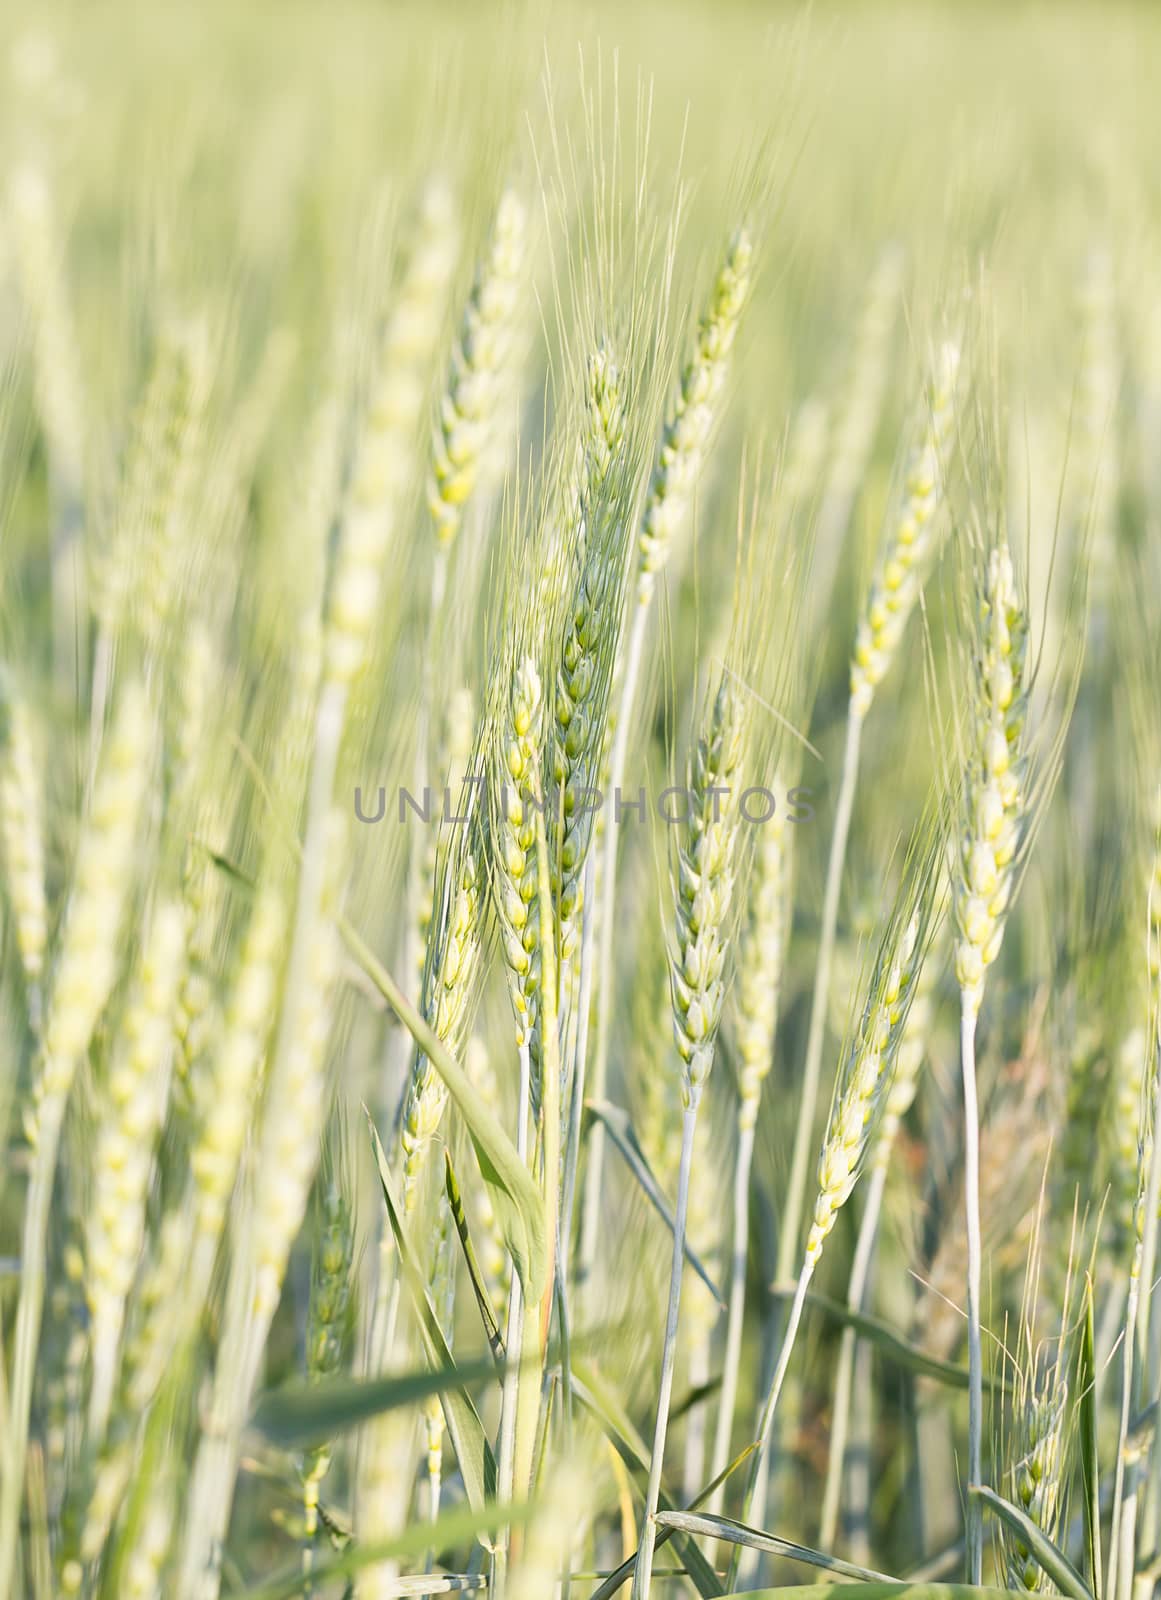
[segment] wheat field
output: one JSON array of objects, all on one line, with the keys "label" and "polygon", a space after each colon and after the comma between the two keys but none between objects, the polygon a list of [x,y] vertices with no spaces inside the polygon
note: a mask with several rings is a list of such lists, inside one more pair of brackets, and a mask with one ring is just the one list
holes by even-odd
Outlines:
[{"label": "wheat field", "polygon": [[486,1595],[508,1600],[664,1600],[854,1585],[852,1600],[970,1600],[978,1591],[1149,1600],[1161,1575],[1161,1263],[1161,284],[1161,17],[1148,5],[628,3],[623,5],[113,4],[0,11],[0,1600]]}]

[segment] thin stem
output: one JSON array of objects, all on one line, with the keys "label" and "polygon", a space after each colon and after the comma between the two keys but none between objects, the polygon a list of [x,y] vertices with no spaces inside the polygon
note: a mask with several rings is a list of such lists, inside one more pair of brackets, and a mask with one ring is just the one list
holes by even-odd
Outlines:
[{"label": "thin stem", "polygon": [[562,1187],[560,1222],[560,1275],[562,1282],[568,1276],[571,1241],[573,1207],[579,1156],[580,1129],[584,1103],[590,1013],[591,1007],[594,927],[596,916],[593,902],[595,855],[590,853],[585,875],[575,1057],[573,1073],[569,1124]]},{"label": "thin stem", "polygon": [[809,1164],[814,1146],[814,1130],[840,894],[857,781],[863,715],[852,702],[849,708],[843,764],[827,871],[802,1086],[785,1208],[780,1230],[777,1275],[779,1282],[787,1281],[794,1269],[806,1197]]},{"label": "thin stem", "polygon": [[[624,777],[629,735],[643,655],[649,607],[639,604],[634,612],[628,640],[624,676],[617,710],[610,764],[609,788],[612,798],[611,810],[606,810],[598,943],[598,981],[596,1047],[592,1085],[594,1098],[606,1098],[610,1029],[614,982],[614,927],[620,790]],[[605,1131],[600,1119],[595,1119],[589,1137],[583,1203],[577,1281],[582,1284],[589,1274],[595,1257],[601,1209]]]},{"label": "thin stem", "polygon": [[[736,1404],[744,1324],[747,1251],[749,1236],[749,1190],[756,1128],[751,1124],[740,1128],[734,1178],[732,1254],[722,1378],[710,1471],[711,1482],[722,1473],[730,1460],[730,1448]],[[707,1508],[711,1514],[720,1514],[724,1504],[725,1486],[724,1482],[715,1490]]]},{"label": "thin stem", "polygon": [[643,1524],[633,1579],[632,1600],[648,1600],[657,1530],[654,1518],[658,1508],[676,1353],[689,1187],[697,1112],[696,1098],[683,1112],[682,1139],[669,1294],[658,1403]]},{"label": "thin stem", "polygon": [[[769,1443],[778,1402],[785,1380],[804,1308],[806,1295],[814,1270],[814,1264],[806,1260],[801,1268],[776,1367],[760,1418],[757,1439],[758,1449],[751,1461],[743,1504],[741,1521],[754,1526],[755,1506],[759,1520],[764,1513],[765,1496],[769,1471]],[[726,1588],[729,1593],[736,1588],[743,1554],[742,1546],[734,1546]]]},{"label": "thin stem", "polygon": [[[1108,1595],[1114,1600],[1131,1596],[1135,1565],[1137,1504],[1142,1467],[1139,1459],[1134,1459],[1127,1475],[1124,1460],[1133,1394],[1148,1382],[1149,1323],[1157,1248],[1157,1215],[1161,1194],[1161,1065],[1154,1068],[1152,1105],[1149,1109],[1151,1136],[1144,1197],[1137,1200],[1144,1213],[1139,1241],[1135,1247],[1124,1338],[1121,1425],[1115,1483]],[[1118,1493],[1123,1487],[1123,1504],[1118,1504]]]},{"label": "thin stem", "polygon": [[20,1512],[23,1498],[32,1394],[43,1312],[49,1215],[65,1106],[62,1098],[53,1098],[42,1105],[25,1208],[19,1297],[14,1334],[12,1378],[8,1398],[8,1423],[3,1481],[0,1491],[0,1594],[16,1593],[14,1577],[19,1539]]},{"label": "thin stem", "polygon": [[[515,1460],[515,1432],[523,1326],[523,1295],[519,1275],[512,1264],[505,1334],[506,1365],[502,1393],[498,1469],[499,1503],[506,1505],[512,1504]],[[516,1131],[517,1154],[527,1164],[529,1103],[530,1097],[530,1046],[526,1041],[519,1046],[519,1086]],[[494,1552],[492,1574],[492,1593],[502,1597],[506,1582],[509,1532],[506,1526],[501,1529]]]},{"label": "thin stem", "polygon": [[[827,1472],[820,1523],[819,1546],[825,1550],[833,1550],[837,1529],[849,1424],[857,1338],[854,1327],[844,1328],[840,1346],[833,1405]],[[886,1177],[886,1164],[877,1164],[871,1175],[854,1255],[848,1288],[847,1307],[856,1312],[863,1309],[871,1263],[873,1259]]]},{"label": "thin stem", "polygon": [[[967,1307],[969,1358],[969,1411],[968,1488],[982,1484],[982,1355],[980,1313],[981,1267],[982,1260],[979,1189],[979,1123],[975,1052],[977,1012],[964,996],[961,1007],[961,1054],[965,1118],[964,1138],[965,1144],[964,1174],[967,1248]],[[981,1506],[978,1497],[969,1494],[966,1510],[967,1582],[978,1586],[982,1580],[983,1534]]]},{"label": "thin stem", "polygon": [[[261,1354],[275,1308],[256,1309],[253,1302],[255,1265],[244,1212],[238,1227],[227,1290],[227,1305],[214,1382],[210,1429],[202,1434],[191,1484],[190,1509],[179,1572],[179,1593],[183,1600],[216,1600],[220,1586],[220,1566],[238,1469],[242,1427],[260,1369]],[[318,701],[302,853],[296,893],[295,916],[268,1084],[276,1095],[298,1020],[296,1001],[307,982],[308,966],[321,908],[326,867],[326,823],[332,801],[347,704],[345,684],[325,681]]]},{"label": "thin stem", "polygon": [[[1130,1274],[1123,1335],[1121,1401],[1110,1531],[1110,1553],[1106,1592],[1110,1600],[1117,1600],[1118,1590],[1117,1584],[1120,1540],[1119,1529],[1122,1517],[1125,1481],[1125,1456],[1131,1415],[1136,1335],[1140,1288],[1140,1269],[1142,1246],[1139,1240],[1135,1244]],[[1131,1542],[1128,1560],[1132,1566]]]}]

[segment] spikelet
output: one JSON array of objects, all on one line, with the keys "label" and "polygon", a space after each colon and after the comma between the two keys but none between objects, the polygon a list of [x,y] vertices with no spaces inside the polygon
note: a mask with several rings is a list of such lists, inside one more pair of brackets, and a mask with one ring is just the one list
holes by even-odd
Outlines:
[{"label": "spikelet", "polygon": [[[1034,1377],[1026,1377],[1017,1403],[1016,1434],[1017,1459],[1009,1469],[1009,1497],[1051,1541],[1057,1539],[1064,1484],[1068,1385],[1063,1379],[1050,1383],[1046,1393],[1038,1393]],[[1008,1589],[1032,1592],[1054,1592],[1055,1588],[1036,1560],[1024,1538],[1004,1527],[1002,1538]]]},{"label": "spikelet", "polygon": [[[182,866],[182,903],[185,926],[185,958],[180,979],[174,1026],[177,1043],[175,1096],[183,1111],[187,1110],[199,1064],[208,1050],[218,1021],[213,956],[220,908],[221,880],[204,850],[194,841],[185,850]],[[207,820],[206,829],[212,837],[213,820]]]},{"label": "spikelet", "polygon": [[1006,542],[1000,542],[990,552],[981,597],[973,689],[974,705],[964,784],[965,825],[955,874],[954,899],[958,937],[955,955],[956,973],[966,1009],[978,1014],[987,970],[1000,952],[1026,817],[1025,761],[1027,614]]},{"label": "spikelet", "polygon": [[140,826],[152,762],[153,724],[145,689],[135,684],[124,694],[102,754],[89,812],[78,847],[72,887],[59,941],[44,1034],[42,1063],[34,1087],[34,1105],[27,1132],[35,1144],[38,1121],[49,1105],[58,1121],[74,1075],[116,979],[122,920],[141,846]]},{"label": "spikelet", "polygon": [[156,909],[143,936],[141,963],[110,1064],[95,1133],[93,1193],[87,1215],[85,1288],[91,1317],[92,1379],[89,1434],[98,1439],[103,1432],[116,1383],[119,1347],[127,1300],[145,1239],[145,1206],[157,1139],[164,1117],[173,1047],[173,1018],[184,945],[184,918],[180,905],[166,902]]},{"label": "spikelet", "polygon": [[522,200],[510,189],[501,196],[487,249],[470,292],[452,357],[445,394],[441,397],[433,443],[433,463],[427,498],[439,545],[448,546],[456,539],[467,504],[482,470],[488,466],[505,419],[506,394],[517,331],[520,294],[525,262],[526,213]]},{"label": "spikelet", "polygon": [[675,903],[675,932],[669,959],[674,1038],[683,1064],[682,1104],[696,1106],[711,1066],[724,995],[724,971],[735,870],[735,850],[740,816],[736,794],[746,746],[748,718],[747,705],[729,673],[723,669],[707,722],[690,763],[687,818],[681,827],[673,883]]},{"label": "spikelet", "polygon": [[559,493],[559,503],[550,503],[547,530],[537,557],[539,571],[531,624],[542,636],[544,621],[557,616],[563,595],[571,595],[584,565],[587,547],[587,515],[618,460],[625,438],[625,420],[620,375],[610,347],[603,340],[588,363],[580,427],[575,443],[575,459]]},{"label": "spikelet", "polygon": [[[340,1164],[329,1175],[319,1212],[313,1251],[306,1333],[306,1365],[308,1382],[317,1383],[336,1376],[341,1367],[350,1317],[354,1232]],[[317,1533],[319,1492],[331,1462],[331,1446],[328,1441],[307,1452],[302,1465],[304,1525],[304,1542],[308,1552]]]},{"label": "spikelet", "polygon": [[326,627],[325,672],[327,681],[350,684],[364,664],[379,605],[380,587],[402,500],[410,482],[416,454],[415,436],[456,257],[457,239],[452,203],[445,189],[435,184],[425,198],[402,280],[394,297],[372,383],[370,400],[358,441],[332,581]]},{"label": "spikelet", "polygon": [[677,396],[665,426],[639,533],[636,590],[638,605],[648,605],[676,538],[685,523],[720,411],[729,369],[729,360],[751,283],[754,244],[747,230],[741,227],[732,237],[695,336],[693,351],[682,370]]},{"label": "spikelet", "polygon": [[255,1207],[251,1227],[256,1276],[252,1311],[261,1326],[267,1327],[277,1307],[290,1250],[304,1217],[320,1149],[319,1131],[324,1121],[326,1090],[326,1054],[334,992],[339,968],[340,942],[336,924],[345,841],[344,820],[335,812],[327,820],[324,839],[326,881],[301,986],[283,1001],[293,1012],[280,1023],[278,1052],[267,1085],[256,1168]]},{"label": "spikelet", "polygon": [[872,1159],[874,1166],[887,1167],[902,1121],[914,1102],[919,1087],[920,1073],[929,1048],[937,1003],[937,986],[941,968],[940,952],[947,948],[942,943],[944,924],[941,920],[938,947],[932,949],[917,971],[909,1010],[898,1046],[893,1077],[885,1102]]},{"label": "spikelet", "polygon": [[[428,947],[422,990],[422,1012],[442,1043],[458,1056],[470,1023],[481,975],[485,894],[480,816],[473,791],[466,821],[452,823],[452,834],[437,891],[437,910]],[[447,1088],[427,1057],[417,1053],[404,1099],[401,1134],[404,1209],[411,1214],[418,1202],[425,1156],[443,1115],[447,1099]]]},{"label": "spikelet", "polygon": [[496,819],[493,828],[494,888],[502,934],[502,949],[516,1026],[516,1045],[529,1045],[536,1026],[540,977],[538,887],[532,798],[540,792],[540,744],[544,692],[534,659],[527,655],[515,666],[505,712],[495,731],[493,800]]},{"label": "spikelet", "polygon": [[[114,567],[139,559],[137,590],[133,601],[149,649],[160,650],[171,610],[184,578],[192,529],[192,489],[201,460],[212,373],[209,333],[205,320],[192,319],[169,328],[163,338],[173,346],[166,357],[171,385],[160,414],[152,421],[159,433],[153,444],[157,454],[143,504],[126,508],[130,520],[117,531],[122,541],[111,557]],[[139,540],[140,558],[128,539]]]},{"label": "spikelet", "polygon": [[260,886],[242,946],[234,986],[228,1002],[221,1045],[213,1061],[212,1070],[199,1085],[197,1107],[199,1130],[189,1163],[196,1196],[194,1208],[198,1235],[218,1241],[246,1136],[249,1110],[264,1060],[270,1026],[275,1013],[288,916],[282,894],[271,885]]},{"label": "spikelet", "polygon": [[[793,860],[793,828],[778,810],[762,827],[754,858],[747,919],[740,946],[736,998],[735,1040],[739,1066],[739,1128],[753,1128],[756,1124],[763,1082],[771,1069],[792,898]],[[782,785],[776,781],[774,793],[782,794]]]},{"label": "spikelet", "polygon": [[39,1008],[47,939],[47,921],[44,848],[42,830],[42,796],[27,709],[4,675],[0,679],[0,818],[8,904],[12,910],[17,943],[29,1001],[29,1013],[34,1029],[40,1025]]},{"label": "spikelet", "polygon": [[905,889],[880,944],[862,1013],[839,1072],[818,1166],[818,1188],[805,1251],[805,1262],[814,1267],[838,1214],[855,1187],[872,1137],[876,1134],[891,1093],[897,1059],[927,948],[930,930],[931,904],[919,888],[924,876],[922,872]]},{"label": "spikelet", "polygon": [[621,531],[614,503],[624,429],[620,378],[610,350],[603,344],[588,361],[585,490],[583,505],[584,551],[561,643],[554,698],[553,778],[561,814],[556,869],[563,977],[576,950],[583,907],[583,877],[594,828],[595,797],[605,740],[611,680],[621,623],[624,580]]},{"label": "spikelet", "polygon": [[922,436],[907,467],[902,504],[882,546],[865,613],[858,623],[851,666],[852,711],[861,716],[869,710],[876,689],[886,677],[931,564],[939,529],[948,448],[955,423],[960,354],[958,345],[948,342],[939,349],[930,378]]}]

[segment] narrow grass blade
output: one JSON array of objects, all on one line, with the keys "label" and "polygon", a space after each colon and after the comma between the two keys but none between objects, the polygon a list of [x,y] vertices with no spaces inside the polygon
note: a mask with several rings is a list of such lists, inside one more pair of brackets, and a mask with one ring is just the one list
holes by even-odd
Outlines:
[{"label": "narrow grass blade", "polygon": [[[938,1583],[870,1582],[854,1581],[842,1585],[844,1597],[854,1600],[1008,1600],[1021,1592],[1004,1589],[960,1583]],[[833,1600],[834,1584],[794,1586],[794,1600]],[[769,1588],[763,1590],[736,1592],[726,1596],[722,1600],[786,1600],[787,1590],[783,1588]]]},{"label": "narrow grass blade", "polygon": [[[928,1354],[906,1339],[888,1324],[880,1319],[854,1310],[843,1304],[810,1289],[804,1298],[807,1306],[821,1311],[839,1324],[853,1328],[859,1336],[872,1343],[897,1366],[918,1375],[928,1377],[948,1387],[967,1390],[969,1382],[969,1369]],[[793,1301],[795,1290],[793,1286],[774,1285],[769,1292],[776,1300]],[[1002,1380],[984,1375],[984,1389],[998,1394],[1003,1392]]]},{"label": "narrow grass blade", "polygon": [[[496,1464],[480,1417],[469,1397],[459,1387],[442,1391],[442,1406],[459,1464],[467,1497],[474,1510],[483,1511],[487,1502],[495,1498],[497,1481]],[[405,1280],[412,1299],[426,1353],[433,1366],[444,1374],[457,1370],[418,1270],[393,1197],[388,1165],[377,1132],[368,1117],[383,1193]],[[499,1525],[496,1518],[484,1526]]]},{"label": "narrow grass blade", "polygon": [[[317,1563],[310,1573],[302,1571],[301,1563],[283,1578],[228,1593],[227,1600],[293,1600],[311,1586],[321,1593],[334,1580],[349,1576],[366,1567],[388,1561],[424,1556],[429,1550],[444,1550],[470,1540],[500,1520],[512,1526],[528,1523],[533,1509],[531,1504],[503,1507],[494,1503],[481,1512],[463,1504],[443,1513],[432,1523],[416,1522],[394,1539],[362,1545],[355,1544],[331,1561]],[[422,1593],[434,1592],[429,1588],[423,1588]]]},{"label": "narrow grass blade", "polygon": [[656,1520],[660,1526],[671,1526],[676,1530],[742,1545],[781,1556],[843,1576],[873,1582],[894,1583],[888,1576],[750,1527],[723,1516],[675,1511],[659,1511]]},{"label": "narrow grass blade", "polygon": [[1079,1361],[1079,1455],[1084,1503],[1085,1535],[1089,1584],[1096,1595],[1101,1594],[1103,1587],[1098,1446],[1098,1418],[1097,1414],[1093,1284],[1091,1275],[1086,1275],[1084,1318],[1081,1335]]},{"label": "narrow grass blade", "polygon": [[1037,1563],[1063,1594],[1070,1596],[1072,1600],[1095,1600],[1090,1589],[1065,1555],[1022,1510],[985,1486],[969,1486],[968,1493],[975,1496],[1027,1544]]},{"label": "narrow grass blade", "polygon": [[547,1234],[543,1200],[516,1148],[477,1089],[350,923],[343,917],[336,924],[351,954],[402,1021],[442,1079],[467,1128],[494,1211],[527,1298],[534,1300],[542,1295],[547,1273]]},{"label": "narrow grass blade", "polygon": [[450,1151],[445,1149],[445,1188],[451,1212],[460,1241],[473,1292],[489,1344],[496,1362],[502,1363],[505,1355],[503,1339],[495,1313],[471,1239],[469,1226]]},{"label": "narrow grass blade", "polygon": [[[594,1417],[629,1470],[647,1475],[649,1468],[649,1448],[614,1395],[609,1392],[596,1372],[574,1364],[573,1383],[574,1398]],[[678,1538],[682,1557],[700,1594],[707,1599],[721,1595],[722,1589],[716,1575],[692,1538]],[[631,1559],[600,1586],[591,1600],[613,1594],[632,1573],[633,1563]],[[663,1486],[659,1503],[666,1510],[674,1509],[672,1500],[666,1495]]]},{"label": "narrow grass blade", "polygon": [[[699,1492],[687,1509],[692,1511],[709,1501],[716,1489],[748,1461],[758,1447],[756,1442],[752,1442],[714,1479]],[[609,1600],[632,1576],[636,1561],[636,1549],[622,1564],[605,1578],[588,1600]],[[678,1531],[671,1527],[660,1527],[654,1549],[660,1549]],[[656,1568],[653,1576],[661,1576]],[[689,1549],[698,1548],[690,1544]]]},{"label": "narrow grass blade", "polygon": [[289,1449],[307,1448],[330,1440],[378,1414],[412,1404],[452,1389],[464,1389],[495,1376],[495,1364],[490,1361],[448,1369],[430,1369],[372,1379],[341,1377],[309,1385],[298,1382],[267,1392],[259,1399],[250,1424],[274,1445]]},{"label": "narrow grass blade", "polygon": [[[674,1215],[642,1151],[628,1116],[624,1110],[608,1102],[587,1101],[587,1108],[602,1122],[618,1152],[671,1233],[674,1227]],[[721,1308],[726,1309],[723,1293],[686,1240],[684,1253],[686,1261],[706,1286]]]}]

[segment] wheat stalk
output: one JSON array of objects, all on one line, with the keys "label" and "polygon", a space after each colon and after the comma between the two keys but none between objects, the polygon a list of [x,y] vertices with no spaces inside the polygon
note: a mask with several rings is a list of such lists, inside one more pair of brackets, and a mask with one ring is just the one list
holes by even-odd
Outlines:
[{"label": "wheat stalk", "polygon": [[76,1072],[116,979],[120,928],[133,879],[153,744],[153,721],[145,689],[135,684],[124,692],[96,780],[90,810],[78,847],[71,892],[59,938],[41,1050],[25,1129],[35,1149],[26,1199],[19,1302],[17,1307],[3,1487],[0,1491],[0,1589],[11,1588],[17,1545],[33,1380],[43,1307],[46,1245],[52,1192],[64,1115]]},{"label": "wheat stalk", "polygon": [[43,832],[43,800],[33,745],[32,729],[27,708],[4,674],[0,676],[0,715],[2,722],[3,759],[0,768],[0,834],[3,844],[8,900],[14,916],[16,939],[25,980],[29,1021],[35,1033],[41,1026],[41,992],[48,935]]},{"label": "wheat stalk", "polygon": [[[817,1169],[816,1198],[797,1277],[796,1290],[773,1377],[761,1411],[757,1433],[759,1446],[749,1473],[741,1520],[752,1523],[754,1512],[761,1518],[768,1467],[768,1447],[777,1404],[789,1365],[809,1284],[840,1209],[853,1191],[890,1095],[899,1049],[931,934],[933,865],[939,832],[929,824],[918,835],[895,906],[882,936],[854,1036],[842,1056]],[[731,1562],[731,1580],[737,1578],[741,1559],[740,1548]]]},{"label": "wheat stalk", "polygon": [[156,908],[142,937],[141,965],[120,1031],[121,1046],[113,1055],[95,1132],[94,1187],[86,1234],[86,1295],[92,1320],[89,1437],[95,1448],[101,1443],[115,1391],[121,1335],[130,1291],[146,1231],[145,1207],[155,1145],[164,1118],[174,1041],[173,1021],[184,950],[184,920],[180,906],[170,901]]},{"label": "wheat stalk", "polygon": [[439,404],[428,499],[439,546],[448,547],[458,535],[466,505],[495,446],[518,325],[519,296],[525,262],[527,221],[523,203],[514,190],[506,190],[498,205],[491,236],[464,309],[459,335],[451,359],[446,386]]},{"label": "wheat stalk", "polygon": [[816,962],[801,1093],[786,1202],[779,1234],[778,1275],[784,1281],[793,1271],[806,1189],[825,1033],[825,1020],[843,871],[858,776],[862,728],[877,689],[898,652],[903,633],[929,570],[939,529],[948,448],[955,419],[959,362],[959,347],[948,342],[936,354],[927,388],[921,436],[908,461],[901,500],[886,528],[865,611],[858,624],[852,657],[846,740],[825,884],[818,958]]},{"label": "wheat stalk", "polygon": [[[969,1485],[981,1483],[982,1357],[980,1334],[979,1118],[975,1069],[975,1032],[987,971],[999,953],[1016,878],[1017,859],[1027,821],[1025,738],[1027,717],[1027,616],[1006,542],[1000,540],[990,550],[978,597],[979,617],[973,680],[973,708],[963,802],[965,825],[958,849],[953,893],[956,923],[955,969],[961,995],[961,1047],[965,1108],[965,1185],[968,1229],[969,1435]],[[967,1551],[970,1581],[979,1583],[982,1564],[982,1519],[978,1500],[968,1506]]]},{"label": "wheat stalk", "polygon": [[633,1581],[634,1600],[647,1600],[650,1589],[658,1507],[676,1348],[692,1156],[698,1106],[712,1065],[725,988],[725,959],[732,899],[740,812],[734,799],[746,748],[749,709],[731,674],[723,671],[688,771],[689,813],[677,851],[673,880],[675,919],[669,958],[670,990],[674,1039],[681,1064],[682,1137],[667,1318],[648,1487]]}]

